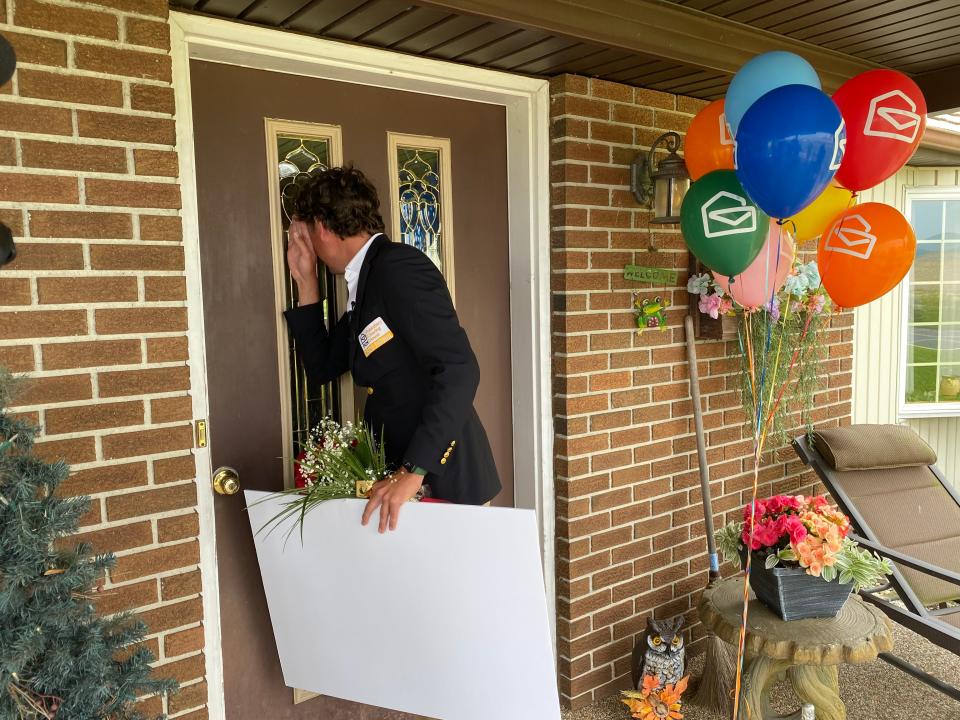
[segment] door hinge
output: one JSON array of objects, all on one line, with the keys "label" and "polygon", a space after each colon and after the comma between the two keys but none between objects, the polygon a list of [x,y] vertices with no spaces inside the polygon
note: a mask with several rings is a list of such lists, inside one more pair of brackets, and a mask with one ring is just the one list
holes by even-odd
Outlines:
[{"label": "door hinge", "polygon": [[196,447],[203,448],[207,446],[207,420],[195,420],[195,429]]}]

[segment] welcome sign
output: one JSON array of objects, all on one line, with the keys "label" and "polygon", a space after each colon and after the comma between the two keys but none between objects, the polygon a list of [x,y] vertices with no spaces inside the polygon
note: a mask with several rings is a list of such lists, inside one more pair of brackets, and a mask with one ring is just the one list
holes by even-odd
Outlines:
[{"label": "welcome sign", "polygon": [[675,285],[678,281],[678,272],[667,268],[649,267],[634,265],[626,265],[624,269],[624,279],[642,282],[649,282],[662,285]]}]

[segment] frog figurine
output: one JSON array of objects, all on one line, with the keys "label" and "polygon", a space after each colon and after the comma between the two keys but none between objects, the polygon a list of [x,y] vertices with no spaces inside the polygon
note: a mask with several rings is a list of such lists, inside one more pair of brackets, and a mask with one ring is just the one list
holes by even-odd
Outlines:
[{"label": "frog figurine", "polygon": [[670,306],[669,300],[665,301],[659,296],[649,299],[643,299],[636,297],[634,301],[636,324],[639,329],[637,333],[642,333],[644,329],[659,327],[661,331],[665,331],[667,327],[666,309]]}]

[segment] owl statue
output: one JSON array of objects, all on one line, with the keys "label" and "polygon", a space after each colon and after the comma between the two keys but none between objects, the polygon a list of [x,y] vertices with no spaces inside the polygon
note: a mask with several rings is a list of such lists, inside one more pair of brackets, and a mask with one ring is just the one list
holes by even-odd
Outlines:
[{"label": "owl statue", "polygon": [[643,688],[643,678],[647,676],[658,676],[658,688],[666,684],[675,684],[684,676],[685,660],[684,640],[680,629],[683,623],[683,616],[679,615],[667,620],[657,620],[652,617],[648,619],[648,628],[633,649],[632,660],[632,677],[634,687],[639,690]]}]

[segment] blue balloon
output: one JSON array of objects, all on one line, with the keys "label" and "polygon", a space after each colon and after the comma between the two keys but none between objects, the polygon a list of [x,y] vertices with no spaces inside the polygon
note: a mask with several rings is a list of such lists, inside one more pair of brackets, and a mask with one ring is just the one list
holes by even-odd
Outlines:
[{"label": "blue balloon", "polygon": [[736,143],[735,159],[737,177],[752,200],[769,216],[780,219],[791,217],[808,205],[826,188],[839,168],[845,145],[845,129],[841,113],[831,98],[820,90],[804,85],[788,85],[771,91],[754,103],[742,120]]},{"label": "blue balloon", "polygon": [[772,90],[787,85],[806,85],[821,90],[820,80],[813,66],[800,56],[786,51],[773,51],[756,56],[742,66],[732,79],[725,96],[724,112],[732,134],[736,138],[742,118],[750,107],[761,97]]}]

